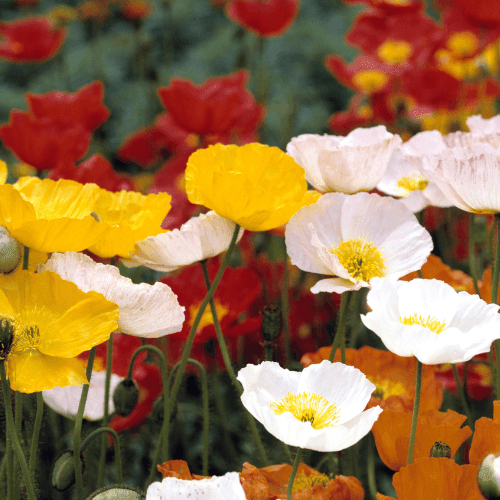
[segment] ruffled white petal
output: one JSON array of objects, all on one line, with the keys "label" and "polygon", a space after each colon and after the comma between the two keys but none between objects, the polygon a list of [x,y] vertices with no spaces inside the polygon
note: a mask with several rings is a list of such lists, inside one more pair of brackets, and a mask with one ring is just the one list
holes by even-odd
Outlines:
[{"label": "ruffled white petal", "polygon": [[[68,418],[72,419],[76,418],[82,392],[83,385],[78,386],[56,387],[50,390],[43,391],[43,398],[45,403],[56,412]],[[106,372],[102,371],[93,371],[91,377],[89,391],[83,416],[87,419],[93,421],[102,419],[104,415],[104,404],[105,382]],[[112,394],[116,387],[123,378],[111,373],[110,392]],[[114,411],[114,405],[111,397],[109,399],[108,410],[111,415]]]},{"label": "ruffled white petal", "polygon": [[[217,255],[227,250],[229,246],[235,227],[235,223],[218,215],[213,210],[197,217],[192,218],[180,228],[148,238],[136,243],[134,254],[129,258],[121,261],[125,266],[134,267],[142,265],[161,272],[169,272],[191,264]],[[243,235],[245,229],[241,228],[238,237],[238,242]]]},{"label": "ruffled white petal", "polygon": [[500,132],[500,115],[497,115],[489,119],[484,119],[479,115],[475,115],[467,118],[466,123],[472,133],[477,134],[494,134]]},{"label": "ruffled white petal", "polygon": [[353,291],[358,290],[361,288],[369,286],[369,284],[362,281],[355,283],[346,279],[340,278],[329,278],[318,281],[311,289],[311,292],[317,294],[315,293],[323,292],[336,293],[340,294],[346,291]]},{"label": "ruffled white petal", "polygon": [[181,331],[185,317],[184,312],[185,308],[179,305],[177,297],[168,286],[160,282],[150,285],[145,283],[135,284],[128,278],[121,276],[118,269],[114,266],[97,263],[87,256],[80,253],[67,252],[63,254],[54,253],[46,263],[38,266],[38,272],[52,271],[58,274],[65,280],[74,282],[82,291],[87,292],[91,290],[101,293],[109,300],[119,305],[119,313],[118,326],[122,333],[143,337],[154,338]]}]

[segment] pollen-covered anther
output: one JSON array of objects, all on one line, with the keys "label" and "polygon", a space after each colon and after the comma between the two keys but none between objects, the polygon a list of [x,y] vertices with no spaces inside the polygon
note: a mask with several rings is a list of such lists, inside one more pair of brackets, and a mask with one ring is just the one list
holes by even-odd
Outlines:
[{"label": "pollen-covered anther", "polygon": [[280,400],[274,402],[270,405],[276,415],[280,415],[285,412],[289,412],[298,420],[305,422],[310,422],[314,429],[320,429],[331,426],[334,426],[339,417],[340,412],[335,403],[330,403],[324,396],[306,392],[295,394],[290,393]]},{"label": "pollen-covered anther", "polygon": [[415,313],[411,316],[403,317],[400,318],[401,323],[405,325],[413,325],[417,324],[422,326],[432,331],[437,334],[441,333],[447,327],[446,322],[440,321],[436,318],[431,316],[423,317]]},{"label": "pollen-covered anther", "polygon": [[384,400],[391,396],[399,396],[404,394],[407,392],[405,386],[400,382],[395,382],[388,379],[384,379],[379,377],[371,377],[367,377],[376,387],[375,391],[372,393],[372,397],[380,400]]},{"label": "pollen-covered anther", "polygon": [[298,473],[295,478],[293,485],[292,494],[297,492],[311,487],[318,483],[324,486],[333,478],[325,474],[311,474],[307,475],[304,473]]},{"label": "pollen-covered anther", "polygon": [[330,252],[338,257],[340,263],[347,271],[350,277],[357,281],[362,281],[367,282],[375,277],[383,277],[386,269],[382,252],[370,241],[365,241],[365,237],[344,241],[337,246],[332,248]]},{"label": "pollen-covered anther", "polygon": [[428,182],[422,175],[418,174],[414,174],[402,177],[398,180],[397,184],[397,188],[401,190],[401,196],[404,197],[408,196],[412,192],[418,190],[422,191],[428,186]]}]

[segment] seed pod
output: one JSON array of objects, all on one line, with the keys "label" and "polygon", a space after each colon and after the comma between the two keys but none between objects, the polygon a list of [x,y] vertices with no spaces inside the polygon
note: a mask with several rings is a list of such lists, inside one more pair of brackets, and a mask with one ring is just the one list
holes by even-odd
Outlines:
[{"label": "seed pod", "polygon": [[129,378],[126,378],[119,383],[115,389],[113,395],[113,401],[115,408],[115,412],[120,416],[125,417],[131,414],[137,404],[138,398],[138,387],[135,381]]}]

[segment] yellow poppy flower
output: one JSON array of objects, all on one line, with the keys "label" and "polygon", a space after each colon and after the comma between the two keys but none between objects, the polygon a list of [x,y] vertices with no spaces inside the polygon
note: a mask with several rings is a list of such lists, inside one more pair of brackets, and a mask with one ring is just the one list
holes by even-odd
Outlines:
[{"label": "yellow poppy flower", "polygon": [[100,187],[94,184],[81,184],[73,181],[65,180],[54,181],[46,179],[42,180],[32,177],[23,177],[14,185],[6,184],[0,186],[0,226],[5,227],[12,237],[25,246],[43,252],[51,252],[80,251],[86,249],[98,239],[108,228],[104,225],[100,225],[91,214],[94,207],[96,194]]},{"label": "yellow poppy flower", "polygon": [[103,258],[117,256],[128,257],[133,254],[136,242],[166,232],[160,226],[170,208],[171,196],[166,193],[150,194],[145,196],[138,192],[128,191],[112,192],[100,189],[94,211],[100,222],[110,226],[107,232],[102,235],[97,242],[89,247],[90,251]]},{"label": "yellow poppy flower", "polygon": [[36,274],[26,271],[21,271],[11,278],[5,277],[0,281],[0,332],[3,336],[0,340],[0,359],[5,359],[8,377],[13,390],[28,393],[73,385],[88,383],[82,363],[75,356],[107,340],[112,332],[117,328],[118,306],[95,292],[83,292],[73,283],[63,280],[55,273],[47,272]]},{"label": "yellow poppy flower", "polygon": [[287,222],[303,204],[302,200],[307,190],[304,170],[296,163],[294,159],[277,148],[255,143],[242,146],[217,144],[204,149],[199,149],[191,155],[188,161],[185,175],[186,181],[186,190],[190,202],[203,205],[213,210],[222,217],[232,220],[244,228],[253,231],[262,231],[275,228]]},{"label": "yellow poppy flower", "polygon": [[8,171],[7,166],[5,162],[0,160],[0,185],[5,184],[6,181],[8,176]]}]

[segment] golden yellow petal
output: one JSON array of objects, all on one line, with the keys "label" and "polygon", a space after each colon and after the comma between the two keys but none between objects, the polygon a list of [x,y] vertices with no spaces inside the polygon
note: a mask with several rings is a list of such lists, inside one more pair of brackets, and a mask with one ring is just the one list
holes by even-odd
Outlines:
[{"label": "golden yellow petal", "polygon": [[8,356],[7,365],[7,372],[10,383],[12,389],[25,393],[31,393],[45,390],[49,390],[55,387],[77,386],[87,383],[84,366],[81,361],[75,358],[64,359],[45,355],[35,350],[31,350],[21,353],[12,353]]},{"label": "golden yellow petal", "polygon": [[[0,289],[0,319],[6,318],[14,318],[15,314],[14,310],[8,298],[2,289]],[[1,282],[0,285],[1,287]]]},{"label": "golden yellow petal", "polygon": [[38,219],[46,219],[50,220],[65,217],[80,219],[91,214],[94,208],[100,188],[95,184],[81,184],[74,181],[63,179],[56,181],[48,179],[41,180],[35,177],[22,177],[13,185],[23,196],[23,197],[31,202],[35,208]]},{"label": "golden yellow petal", "polygon": [[9,184],[0,185],[0,226],[6,227],[14,238],[13,230],[25,223],[36,219],[36,213],[32,204],[23,199],[21,195]]},{"label": "golden yellow petal", "polygon": [[304,171],[291,156],[285,154],[280,149],[256,143],[239,146],[232,145],[224,146],[219,144],[198,150],[190,156],[186,171],[186,191],[191,202],[205,205],[223,217],[230,219],[247,229],[256,231],[270,229],[285,223],[298,208],[293,207],[303,198],[307,188]]},{"label": "golden yellow petal", "polygon": [[42,219],[25,223],[14,231],[11,231],[11,235],[23,244],[29,248],[44,252],[54,252],[81,251],[87,249],[97,241],[105,232],[109,230],[109,225],[98,223],[92,216],[88,216],[81,219],[76,219],[65,217],[59,219],[51,220]]},{"label": "golden yellow petal", "polygon": [[0,160],[0,185],[6,184],[4,183],[6,182],[8,175],[8,171],[6,163],[4,161]]}]

